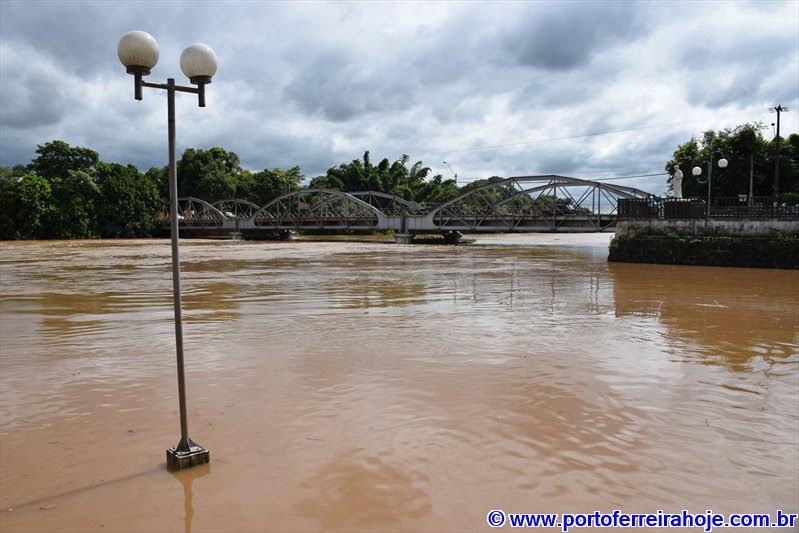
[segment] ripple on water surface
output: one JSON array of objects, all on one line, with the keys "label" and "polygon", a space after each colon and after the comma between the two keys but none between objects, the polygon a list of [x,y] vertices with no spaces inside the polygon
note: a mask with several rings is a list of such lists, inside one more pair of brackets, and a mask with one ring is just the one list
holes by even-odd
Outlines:
[{"label": "ripple on water surface", "polygon": [[[267,510],[276,529],[369,530],[478,529],[489,506],[544,511],[638,510],[795,510],[799,487],[799,272],[782,271],[606,264],[607,236],[479,236],[476,247],[400,246],[380,243],[184,241],[183,266],[185,328],[192,436],[213,450],[214,466],[196,480],[194,528],[260,530]],[[123,500],[134,510],[117,529],[182,528],[185,486],[151,473],[177,427],[169,245],[166,241],[4,243],[0,269],[1,501],[9,527],[95,530]],[[123,450],[131,460],[104,491],[91,491],[107,474],[110,450]],[[38,501],[49,510],[35,517],[24,502]],[[170,511],[144,512],[157,503]]]}]

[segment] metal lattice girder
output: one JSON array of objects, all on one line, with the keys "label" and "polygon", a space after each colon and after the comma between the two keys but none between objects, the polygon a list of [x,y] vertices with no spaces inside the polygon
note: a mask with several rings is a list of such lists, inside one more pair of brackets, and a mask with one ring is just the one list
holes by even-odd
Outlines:
[{"label": "metal lattice girder", "polygon": [[247,220],[253,217],[254,214],[259,211],[260,207],[252,202],[244,199],[234,198],[232,199],[227,199],[216,202],[212,205],[215,207],[225,215],[227,219],[240,220]]},{"label": "metal lattice girder", "polygon": [[420,215],[424,213],[424,209],[416,204],[397,196],[385,193],[374,191],[357,191],[347,193],[352,196],[360,199],[377,209],[387,216],[401,216]]},{"label": "metal lattice girder", "polygon": [[589,223],[599,230],[607,225],[607,217],[617,210],[617,198],[647,198],[653,196],[645,191],[629,187],[555,175],[514,177],[487,183],[464,193],[432,209],[428,218],[437,228],[488,229],[518,229],[550,220],[552,231],[570,219],[580,219],[581,223]]},{"label": "metal lattice girder", "polygon": [[[221,227],[227,218],[221,211],[212,205],[205,201],[194,197],[184,197],[178,199],[178,222],[181,227],[199,227],[208,228]],[[170,206],[167,202],[163,207],[161,216],[162,224],[168,228],[170,225]]]},{"label": "metal lattice girder", "polygon": [[259,210],[252,218],[256,227],[275,229],[361,229],[370,230],[378,228],[385,215],[375,207],[347,193],[329,189],[308,189],[295,191],[280,196]]}]

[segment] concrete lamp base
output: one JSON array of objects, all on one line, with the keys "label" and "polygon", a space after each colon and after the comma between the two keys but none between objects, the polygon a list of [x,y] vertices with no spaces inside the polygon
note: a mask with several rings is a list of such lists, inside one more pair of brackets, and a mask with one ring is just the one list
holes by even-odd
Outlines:
[{"label": "concrete lamp base", "polygon": [[179,470],[210,462],[210,452],[201,446],[192,443],[187,451],[179,451],[175,448],[166,450],[167,466],[168,470]]}]

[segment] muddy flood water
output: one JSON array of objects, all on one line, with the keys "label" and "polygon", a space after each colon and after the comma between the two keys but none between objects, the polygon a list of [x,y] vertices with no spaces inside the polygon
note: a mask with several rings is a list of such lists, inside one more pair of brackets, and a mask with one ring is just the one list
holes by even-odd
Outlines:
[{"label": "muddy flood water", "polygon": [[165,471],[165,449],[178,443],[179,427],[168,241],[161,240],[1,243],[0,369],[0,528],[4,531],[462,531],[487,529],[486,512],[496,508],[517,512],[667,511],[796,512],[799,507],[799,271],[620,264],[606,263],[608,235],[481,236],[473,246],[406,246],[375,242],[248,242],[185,240],[182,248],[190,437],[211,450],[211,464],[174,474]]}]

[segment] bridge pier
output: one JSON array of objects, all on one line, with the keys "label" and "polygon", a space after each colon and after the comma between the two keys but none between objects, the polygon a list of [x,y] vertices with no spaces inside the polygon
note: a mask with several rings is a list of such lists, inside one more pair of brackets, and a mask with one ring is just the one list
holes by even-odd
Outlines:
[{"label": "bridge pier", "polygon": [[294,239],[294,232],[291,230],[278,230],[277,235],[278,236],[278,240],[285,241],[290,241]]},{"label": "bridge pier", "polygon": [[463,235],[460,231],[456,231],[446,231],[441,233],[444,239],[445,243],[450,244],[460,244]]},{"label": "bridge pier", "polygon": [[413,234],[407,233],[394,233],[394,240],[395,244],[412,244],[414,238]]}]

